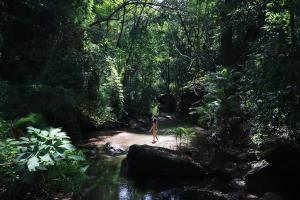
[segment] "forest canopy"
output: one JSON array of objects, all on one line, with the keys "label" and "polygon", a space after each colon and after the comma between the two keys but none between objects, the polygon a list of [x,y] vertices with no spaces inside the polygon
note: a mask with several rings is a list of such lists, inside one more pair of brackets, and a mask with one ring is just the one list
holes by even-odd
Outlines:
[{"label": "forest canopy", "polygon": [[[0,7],[0,198],[4,190],[13,196],[27,194],[26,185],[34,191],[38,191],[45,186],[52,188],[59,187],[74,192],[75,197],[83,181],[86,177],[85,172],[89,167],[82,150],[76,149],[72,142],[84,139],[89,132],[110,127],[129,127],[132,120],[139,120],[148,125],[151,119],[161,113],[177,113],[207,130],[209,137],[217,138],[217,145],[238,144],[245,142],[258,149],[266,144],[300,144],[300,1],[296,0],[0,0]],[[195,131],[177,126],[173,131],[176,136],[189,135],[194,135]]]},{"label": "forest canopy", "polygon": [[[279,137],[286,136],[295,139],[299,132],[299,9],[299,2],[295,0],[260,0],[250,1],[186,0],[182,1],[170,0],[158,1],[126,0],[122,1],[70,0],[65,1],[53,0],[5,0],[1,2],[0,41],[1,115],[3,120],[13,120],[35,113],[40,113],[50,125],[63,127],[76,137],[85,131],[127,121],[132,118],[151,115],[151,109],[163,95],[175,99],[178,105],[175,109],[185,114],[196,116],[201,126],[215,129],[230,137],[239,137],[242,133],[258,135],[262,137]],[[195,100],[186,106],[186,96]]]},{"label": "forest canopy", "polygon": [[[27,115],[32,112],[43,114],[52,126],[62,126],[73,132],[107,125],[139,115],[149,115],[150,108],[160,95],[172,95],[180,102],[184,93],[191,93],[202,101],[192,108],[197,114],[201,125],[209,127],[213,126],[224,129],[236,127],[248,121],[255,133],[279,134],[282,129],[294,135],[299,129],[299,2],[291,0],[247,1],[203,1],[199,0],[175,1],[101,1],[87,0],[49,1],[45,0],[17,1],[10,0],[1,2],[1,33],[0,37],[1,59],[1,112],[4,119],[16,119]],[[243,130],[228,130],[239,134]]]}]

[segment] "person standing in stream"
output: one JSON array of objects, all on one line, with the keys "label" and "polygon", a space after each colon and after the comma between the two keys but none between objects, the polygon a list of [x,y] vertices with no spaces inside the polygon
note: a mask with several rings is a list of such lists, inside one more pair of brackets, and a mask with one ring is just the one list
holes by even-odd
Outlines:
[{"label": "person standing in stream", "polygon": [[151,130],[150,128],[149,132],[152,133],[153,137],[153,142],[151,143],[155,143],[156,142],[155,139],[158,141],[157,133],[158,133],[157,123],[157,119],[155,118],[153,118],[152,123]]}]

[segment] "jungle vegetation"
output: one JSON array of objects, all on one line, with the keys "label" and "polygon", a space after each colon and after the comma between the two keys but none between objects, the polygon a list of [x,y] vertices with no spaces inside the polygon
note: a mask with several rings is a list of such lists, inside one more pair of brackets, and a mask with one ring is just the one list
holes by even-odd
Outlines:
[{"label": "jungle vegetation", "polygon": [[[163,96],[175,99],[178,106],[173,109],[188,117],[196,119],[199,125],[221,138],[222,143],[247,137],[254,145],[263,145],[267,140],[275,139],[298,143],[300,134],[300,3],[296,0],[47,0],[1,0],[0,5],[0,174],[0,185],[4,184],[6,188],[15,188],[24,183],[38,187],[46,183],[54,187],[57,181],[61,183],[72,182],[71,188],[65,188],[74,192],[84,177],[87,164],[82,152],[76,149],[70,142],[82,139],[88,131],[127,124],[130,119],[140,118],[150,118],[157,102]],[[184,106],[186,99],[193,99],[186,110]],[[76,180],[70,180],[68,173],[75,174]],[[66,166],[66,161],[74,164]]]}]

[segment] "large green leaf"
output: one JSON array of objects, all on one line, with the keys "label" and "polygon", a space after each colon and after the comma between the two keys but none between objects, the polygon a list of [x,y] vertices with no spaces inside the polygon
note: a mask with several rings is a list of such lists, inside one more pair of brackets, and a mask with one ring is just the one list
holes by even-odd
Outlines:
[{"label": "large green leaf", "polygon": [[39,163],[39,159],[35,156],[33,157],[32,157],[28,160],[27,164],[28,170],[32,172],[32,171],[36,171],[36,168],[40,165]]},{"label": "large green leaf", "polygon": [[51,158],[48,152],[47,154],[46,154],[43,156],[39,156],[39,158],[40,158],[42,162],[44,162],[48,164],[54,164],[54,162]]},{"label": "large green leaf", "polygon": [[26,137],[20,137],[21,140],[25,141],[29,141],[30,140]]},{"label": "large green leaf", "polygon": [[59,146],[59,147],[63,148],[67,150],[75,150],[76,148],[71,144],[64,144]]},{"label": "large green leaf", "polygon": [[83,173],[87,172],[85,171],[90,167],[87,165],[85,166],[80,168],[80,171]]},{"label": "large green leaf", "polygon": [[82,156],[78,155],[72,155],[68,156],[68,158],[78,161],[83,161],[86,159]]}]

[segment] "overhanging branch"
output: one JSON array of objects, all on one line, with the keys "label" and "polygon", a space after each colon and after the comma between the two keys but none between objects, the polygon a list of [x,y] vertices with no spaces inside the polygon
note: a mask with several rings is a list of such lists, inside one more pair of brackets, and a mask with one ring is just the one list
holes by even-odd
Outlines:
[{"label": "overhanging branch", "polygon": [[125,7],[129,5],[144,5],[152,7],[152,6],[157,7],[165,8],[173,10],[179,10],[175,7],[170,6],[166,5],[165,5],[161,3],[160,4],[151,2],[135,1],[126,1],[118,7],[108,16],[102,19],[96,21],[91,24],[90,25],[91,28],[93,26],[99,24],[106,21],[110,21],[114,15],[124,8]]}]

